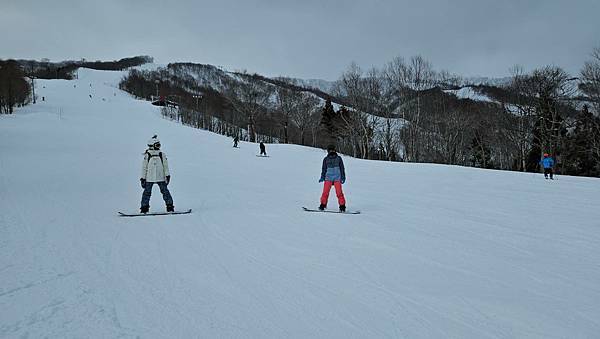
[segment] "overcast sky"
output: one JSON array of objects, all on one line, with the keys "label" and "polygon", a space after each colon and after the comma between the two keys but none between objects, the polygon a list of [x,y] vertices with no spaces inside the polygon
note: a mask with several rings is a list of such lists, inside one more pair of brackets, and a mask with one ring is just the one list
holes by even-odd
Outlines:
[{"label": "overcast sky", "polygon": [[595,46],[600,46],[600,0],[412,0],[343,1],[339,0],[277,0],[217,1],[183,0],[178,1],[140,0],[0,0],[0,58],[48,59],[55,61],[68,59],[109,60],[144,54],[154,57],[157,63],[187,61],[220,65],[232,70],[246,70],[270,76],[282,75],[306,78],[336,79],[353,60],[365,69],[374,66],[380,67],[396,56],[408,57],[420,54],[433,63],[434,67],[467,76],[506,76],[511,65],[520,64],[527,70],[546,64],[562,66],[571,73],[577,73]]}]

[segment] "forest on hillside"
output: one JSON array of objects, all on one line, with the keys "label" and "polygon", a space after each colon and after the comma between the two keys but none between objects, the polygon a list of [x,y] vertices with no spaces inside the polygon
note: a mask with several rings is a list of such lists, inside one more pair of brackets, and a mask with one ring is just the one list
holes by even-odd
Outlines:
[{"label": "forest on hillside", "polygon": [[244,72],[229,72],[210,65],[175,63],[156,70],[131,70],[121,83],[121,88],[140,98],[170,97],[176,105],[163,108],[163,114],[167,117],[198,128],[202,128],[252,141],[284,142],[320,147],[335,143],[341,152],[359,158],[394,161],[425,162],[519,171],[538,171],[541,154],[549,152],[557,161],[556,172],[573,175],[600,176],[600,49],[596,49],[578,75],[571,75],[558,66],[546,66],[527,72],[517,66],[511,69],[511,78],[503,85],[468,85],[480,98],[466,98],[456,95],[458,89],[465,88],[464,80],[445,71],[438,71],[420,55],[407,59],[397,57],[382,67],[364,70],[352,63],[335,83],[330,93],[288,82],[284,78],[272,79]]}]

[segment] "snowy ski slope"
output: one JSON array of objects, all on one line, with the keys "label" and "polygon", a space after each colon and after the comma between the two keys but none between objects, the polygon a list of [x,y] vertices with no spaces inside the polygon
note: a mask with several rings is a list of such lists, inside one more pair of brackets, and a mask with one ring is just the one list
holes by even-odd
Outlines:
[{"label": "snowy ski slope", "polygon": [[[349,208],[362,210],[361,216],[302,212],[301,206],[316,207],[320,193],[319,176],[323,151],[294,145],[266,145],[270,158],[257,158],[258,145],[242,142],[240,150],[232,148],[230,139],[161,119],[158,109],[115,88],[122,73],[80,70],[78,81],[38,81],[37,93],[46,99],[0,119],[0,338],[116,338],[596,338],[600,332],[600,179],[558,176],[556,181],[545,181],[540,174],[526,174],[437,165],[375,162],[345,158],[348,180],[344,186]],[[191,215],[119,219],[117,211],[138,211],[140,198],[139,171],[146,140],[156,133],[160,137],[174,177],[170,186],[177,209],[193,208]],[[155,187],[151,210],[165,209],[159,193]],[[329,205],[337,207],[333,193]]]}]

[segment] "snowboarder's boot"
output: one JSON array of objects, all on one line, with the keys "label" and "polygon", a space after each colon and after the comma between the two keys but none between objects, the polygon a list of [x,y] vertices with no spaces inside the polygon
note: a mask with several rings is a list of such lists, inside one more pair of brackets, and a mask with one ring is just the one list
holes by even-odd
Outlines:
[{"label": "snowboarder's boot", "polygon": [[326,208],[326,205],[322,204],[320,204],[318,208],[321,212],[322,211]]},{"label": "snowboarder's boot", "polygon": [[145,214],[149,212],[149,207],[151,206],[141,206],[140,210],[140,214],[141,213]]},{"label": "snowboarder's boot", "polygon": [[174,205],[170,204],[172,205],[166,205],[166,211],[169,212],[174,212]]},{"label": "snowboarder's boot", "polygon": [[346,210],[346,206],[344,205],[340,205],[339,208],[340,212],[345,212]]}]

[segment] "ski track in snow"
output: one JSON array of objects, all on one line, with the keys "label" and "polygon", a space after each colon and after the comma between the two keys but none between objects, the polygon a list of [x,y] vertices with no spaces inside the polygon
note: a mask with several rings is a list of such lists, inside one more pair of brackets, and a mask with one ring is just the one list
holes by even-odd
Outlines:
[{"label": "ski track in snow", "polygon": [[[559,176],[555,182],[545,181],[540,174],[505,172],[439,165],[373,162],[344,157],[349,179],[344,188],[349,208],[363,211],[353,216],[302,212],[301,206],[317,206],[321,188],[317,181],[324,151],[293,145],[268,145],[269,159],[257,159],[258,145],[242,142],[240,150],[231,149],[231,139],[161,119],[158,109],[116,89],[122,73],[81,70],[77,81],[38,80],[36,92],[47,100],[21,109],[13,116],[0,116],[0,207],[0,337],[59,337],[186,338],[190,337],[391,338],[593,338],[600,334],[600,212],[597,207],[600,179]],[[194,209],[191,215],[121,218],[115,212],[137,211],[141,194],[138,178],[145,141],[155,133],[160,137],[174,177],[170,186],[177,210]],[[150,210],[164,210],[161,194],[154,189]],[[337,206],[333,192],[328,204]]]}]

